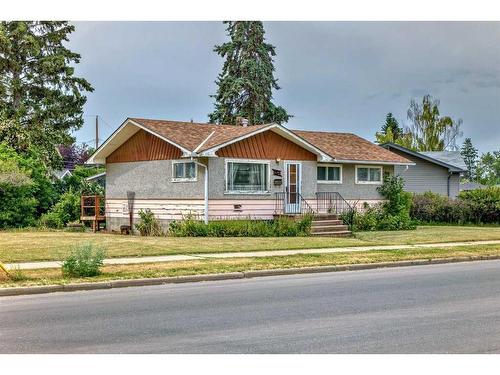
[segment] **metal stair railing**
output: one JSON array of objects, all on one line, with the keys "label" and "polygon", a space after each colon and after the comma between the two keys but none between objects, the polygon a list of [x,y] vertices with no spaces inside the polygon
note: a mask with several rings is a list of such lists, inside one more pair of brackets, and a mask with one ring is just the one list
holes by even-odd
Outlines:
[{"label": "metal stair railing", "polygon": [[[313,208],[303,197],[300,193],[276,192],[275,195],[275,214],[279,215],[288,214],[313,214],[316,212]],[[293,203],[289,204],[290,199],[289,199],[292,195],[296,195],[294,197],[298,203]],[[287,205],[290,208],[287,211]]]},{"label": "metal stair railing", "polygon": [[321,214],[335,214],[339,215],[352,210],[351,205],[344,199],[340,193],[336,192],[316,192],[316,202],[317,206],[316,211]]}]

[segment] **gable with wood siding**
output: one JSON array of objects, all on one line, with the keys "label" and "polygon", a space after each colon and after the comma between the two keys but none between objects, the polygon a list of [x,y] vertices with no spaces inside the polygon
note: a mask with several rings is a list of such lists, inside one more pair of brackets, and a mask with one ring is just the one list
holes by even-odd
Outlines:
[{"label": "gable with wood siding", "polygon": [[267,159],[274,160],[278,159],[285,160],[306,160],[313,161],[317,160],[317,156],[311,152],[277,134],[272,131],[266,131],[229,145],[217,151],[217,155],[221,157],[225,157],[251,159]]},{"label": "gable with wood siding", "polygon": [[182,154],[181,150],[165,141],[143,130],[140,130],[106,158],[106,163],[136,162],[140,161],[163,160],[181,159]]}]

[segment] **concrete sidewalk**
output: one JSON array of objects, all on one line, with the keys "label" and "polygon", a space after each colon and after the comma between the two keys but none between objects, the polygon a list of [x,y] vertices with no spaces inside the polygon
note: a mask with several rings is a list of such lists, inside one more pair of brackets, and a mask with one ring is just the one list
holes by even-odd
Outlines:
[{"label": "concrete sidewalk", "polygon": [[[156,263],[178,261],[197,260],[215,258],[237,258],[256,257],[279,256],[286,256],[302,254],[320,254],[346,252],[355,252],[379,250],[412,249],[431,248],[437,247],[472,246],[481,245],[500,244],[500,240],[490,240],[486,241],[453,242],[424,244],[404,245],[361,246],[351,247],[343,247],[316,249],[279,250],[263,251],[241,252],[208,253],[204,254],[174,255],[125,258],[112,258],[104,260],[104,264],[109,265],[133,264],[148,263]],[[46,261],[42,262],[12,263],[5,264],[7,269],[37,269],[60,268],[62,262],[58,261]]]}]

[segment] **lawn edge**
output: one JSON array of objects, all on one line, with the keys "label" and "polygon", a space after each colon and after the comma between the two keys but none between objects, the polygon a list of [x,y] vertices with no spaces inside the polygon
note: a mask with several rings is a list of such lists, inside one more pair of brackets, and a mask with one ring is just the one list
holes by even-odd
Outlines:
[{"label": "lawn edge", "polygon": [[414,260],[390,262],[369,263],[345,265],[322,266],[273,269],[223,273],[153,278],[146,278],[119,280],[114,280],[97,282],[74,283],[58,285],[0,288],[0,297],[51,293],[58,292],[68,292],[89,290],[108,289],[156,285],[168,284],[226,280],[285,275],[350,271],[413,266],[466,262],[488,260],[496,260],[500,259],[500,255],[494,255],[490,256],[476,256]]}]

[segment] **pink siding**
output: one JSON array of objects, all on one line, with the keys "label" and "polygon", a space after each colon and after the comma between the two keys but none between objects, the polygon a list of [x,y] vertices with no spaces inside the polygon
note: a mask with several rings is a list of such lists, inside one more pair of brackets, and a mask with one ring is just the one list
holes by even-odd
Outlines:
[{"label": "pink siding", "polygon": [[[274,209],[274,199],[244,199],[246,200],[239,199],[237,200],[209,200],[209,215],[211,219],[242,218],[269,219],[273,219]],[[240,205],[242,208],[235,208],[235,205]]]}]

